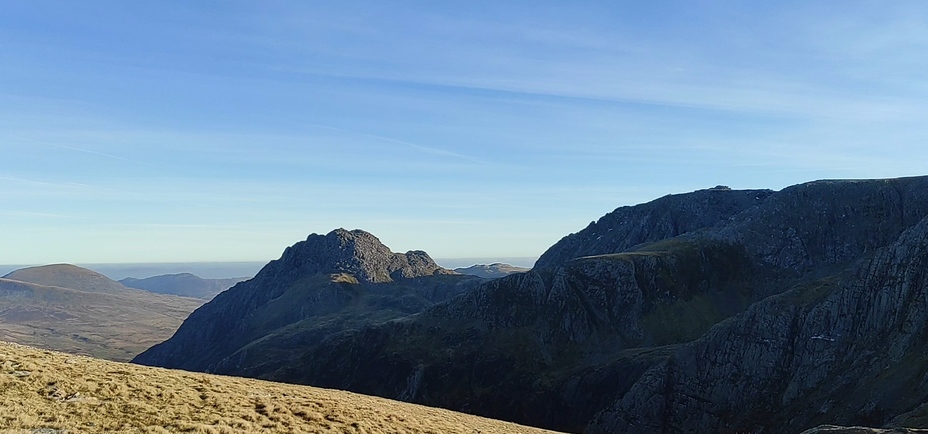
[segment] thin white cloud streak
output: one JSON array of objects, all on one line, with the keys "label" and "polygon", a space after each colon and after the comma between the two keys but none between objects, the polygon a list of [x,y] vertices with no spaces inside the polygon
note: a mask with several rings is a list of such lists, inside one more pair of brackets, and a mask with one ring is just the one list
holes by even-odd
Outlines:
[{"label": "thin white cloud streak", "polygon": [[52,187],[60,189],[72,190],[76,188],[110,192],[123,193],[122,191],[94,185],[72,182],[58,182],[33,179],[15,175],[5,172],[0,172],[0,179],[17,182]]},{"label": "thin white cloud streak", "polygon": [[489,163],[479,159],[461,154],[437,148],[420,145],[406,141],[388,137],[340,128],[324,125],[310,123],[305,125],[317,128],[325,129],[381,141],[397,144],[428,154],[449,157],[483,165],[488,165]]},{"label": "thin white cloud streak", "polygon": [[[388,74],[333,73],[323,70],[297,68],[289,71],[323,77],[393,82],[410,85],[444,87],[461,91],[499,92],[499,97],[536,97],[620,104],[635,104],[693,109],[705,109],[741,113],[787,116],[811,119],[825,119],[854,121],[918,121],[928,113],[928,103],[917,97],[867,97],[824,92],[818,84],[798,81],[783,77],[763,77],[752,74],[756,71],[745,71],[731,83],[709,78],[699,84],[686,84],[676,80],[644,79],[633,77],[623,78],[610,71],[590,73],[602,68],[588,68],[587,72],[555,72],[550,74],[551,78],[515,77],[510,79],[455,77],[444,74],[440,76],[428,76],[417,74]],[[552,70],[551,65],[538,65],[529,69]],[[535,104],[552,104],[551,100]],[[704,72],[707,77],[712,74]]]},{"label": "thin white cloud streak", "polygon": [[149,166],[154,166],[150,163],[101,152],[88,149],[65,145],[49,142],[26,138],[16,138],[15,140],[26,142],[35,143],[55,148],[85,153],[131,163]]}]

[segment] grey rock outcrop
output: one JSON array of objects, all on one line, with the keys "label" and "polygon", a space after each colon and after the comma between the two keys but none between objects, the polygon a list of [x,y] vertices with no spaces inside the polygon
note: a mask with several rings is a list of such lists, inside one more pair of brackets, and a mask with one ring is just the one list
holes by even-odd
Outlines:
[{"label": "grey rock outcrop", "polygon": [[277,276],[294,275],[311,275],[321,273],[345,273],[353,275],[360,281],[371,283],[387,283],[399,279],[406,279],[437,274],[451,274],[451,272],[440,267],[423,251],[411,251],[404,254],[392,252],[373,235],[361,230],[336,229],[324,236],[312,234],[304,241],[287,248],[280,259],[269,264],[255,277],[266,277],[269,273]]}]

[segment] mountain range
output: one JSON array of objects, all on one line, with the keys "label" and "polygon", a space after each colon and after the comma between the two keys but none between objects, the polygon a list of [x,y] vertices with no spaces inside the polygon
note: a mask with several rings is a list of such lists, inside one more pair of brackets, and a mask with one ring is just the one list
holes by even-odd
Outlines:
[{"label": "mountain range", "polygon": [[540,257],[532,270],[492,280],[449,274],[422,252],[392,253],[372,235],[358,230],[315,235],[291,247],[249,281],[238,284],[191,314],[173,337],[134,358],[135,363],[253,377],[356,391],[563,431],[592,433],[715,432],[795,433],[827,423],[879,426],[928,426],[928,244],[928,177],[876,180],[816,181],[775,191],[716,188],[668,196],[641,205],[619,208],[558,242]]},{"label": "mountain range", "polygon": [[206,301],[198,299],[158,294],[126,287],[94,271],[66,264],[56,264],[13,271],[0,279],[0,340],[116,360],[127,361],[145,349],[170,337],[188,314]]},{"label": "mountain range", "polygon": [[529,268],[519,267],[503,263],[495,263],[491,264],[477,264],[467,267],[463,267],[455,268],[454,271],[461,274],[471,275],[486,278],[500,278],[515,273],[521,273],[529,271]]}]

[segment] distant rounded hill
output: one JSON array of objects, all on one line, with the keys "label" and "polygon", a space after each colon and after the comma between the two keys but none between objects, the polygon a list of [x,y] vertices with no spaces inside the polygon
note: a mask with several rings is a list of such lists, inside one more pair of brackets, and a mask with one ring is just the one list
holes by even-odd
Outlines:
[{"label": "distant rounded hill", "polygon": [[204,279],[190,273],[180,273],[155,276],[141,279],[133,278],[126,278],[119,281],[122,285],[133,288],[140,289],[156,293],[198,298],[207,300],[211,299],[216,295],[242,281],[248,280],[248,277],[220,279]]},{"label": "distant rounded hill", "polygon": [[470,275],[486,278],[498,278],[507,276],[514,273],[523,273],[531,270],[529,268],[519,267],[503,263],[495,263],[491,264],[477,264],[467,267],[455,268],[454,271],[461,274]]},{"label": "distant rounded hill", "polygon": [[0,278],[0,340],[9,341],[48,349],[88,355],[114,360],[129,360],[144,349],[171,336],[187,315],[206,301],[201,299],[160,294],[126,287],[94,271],[68,264],[56,264],[16,270]]},{"label": "distant rounded hill", "polygon": [[121,291],[127,289],[122,285],[97,272],[70,264],[55,264],[19,269],[2,277],[6,279],[46,286],[53,286],[84,291],[103,292]]}]

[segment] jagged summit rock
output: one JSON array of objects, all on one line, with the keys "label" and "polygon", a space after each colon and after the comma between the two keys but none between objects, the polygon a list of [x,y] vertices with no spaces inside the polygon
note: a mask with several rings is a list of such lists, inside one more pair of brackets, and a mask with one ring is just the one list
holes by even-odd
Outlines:
[{"label": "jagged summit rock", "polygon": [[394,253],[375,236],[358,228],[350,231],[340,228],[332,231],[325,235],[311,234],[305,240],[287,248],[279,260],[281,266],[289,268],[303,274],[328,273],[326,274],[345,273],[353,275],[360,281],[372,283],[385,283],[400,279],[406,279],[437,274],[449,274],[454,273],[437,265],[425,251],[410,251],[406,253]]}]

